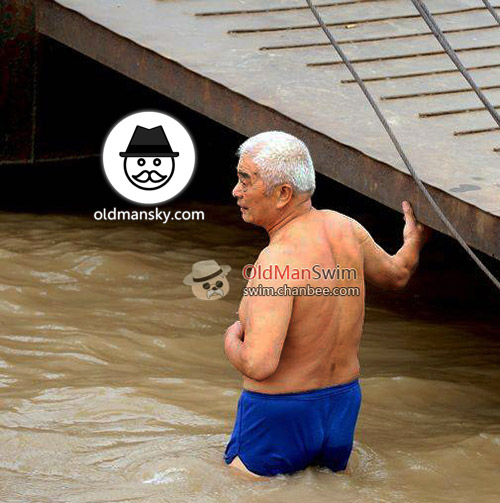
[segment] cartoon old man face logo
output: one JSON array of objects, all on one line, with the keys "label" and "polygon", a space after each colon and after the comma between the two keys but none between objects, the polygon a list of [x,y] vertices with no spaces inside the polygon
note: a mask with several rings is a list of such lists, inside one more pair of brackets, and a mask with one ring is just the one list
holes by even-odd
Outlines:
[{"label": "cartoon old man face logo", "polygon": [[220,266],[215,260],[203,260],[192,265],[192,272],[185,277],[183,283],[191,287],[193,295],[202,300],[216,300],[225,296],[229,291],[229,283],[226,277],[231,269],[230,265],[224,265]]},{"label": "cartoon old man face logo", "polygon": [[156,190],[166,185],[173,176],[175,168],[175,163],[174,158],[180,155],[178,152],[173,152],[162,126],[159,126],[149,129],[137,125],[126,151],[120,152],[120,156],[124,158],[124,167],[127,178],[134,186],[144,190]]}]

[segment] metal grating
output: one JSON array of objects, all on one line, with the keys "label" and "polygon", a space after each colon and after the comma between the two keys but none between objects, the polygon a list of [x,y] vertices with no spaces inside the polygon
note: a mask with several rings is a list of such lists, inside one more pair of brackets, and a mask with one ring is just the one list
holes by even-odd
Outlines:
[{"label": "metal grating", "polygon": [[[372,37],[339,38],[338,42],[343,45],[368,44],[375,42],[391,43],[395,40],[410,39],[426,37],[432,40],[433,36],[428,29],[412,33],[390,33],[397,30],[399,26],[390,26],[388,22],[412,19],[420,21],[419,14],[405,13],[391,16],[350,18],[331,21],[325,24],[330,27],[341,27],[349,30],[370,24],[381,24],[384,34]],[[442,30],[446,34],[467,34],[467,44],[454,48],[457,54],[468,52],[492,51],[497,59],[499,55],[500,43],[480,45],[476,43],[486,31],[493,30],[496,40],[500,40],[500,26],[490,18],[491,22],[470,26],[470,16],[465,19],[466,25]],[[324,41],[266,45],[258,48],[263,51],[290,51],[313,48],[317,49],[326,48],[336,59],[306,63],[310,67],[325,67],[343,64],[333,52],[329,43]],[[436,56],[446,56],[442,49],[412,52],[400,54],[380,54],[379,47],[372,49],[376,55],[350,59],[353,64],[390,62],[396,60],[413,60],[417,58]],[[285,14],[302,10],[308,10],[307,6],[291,6],[285,6],[265,9],[199,12],[195,16],[259,15],[280,12],[284,20]],[[282,26],[260,26],[253,28],[235,28],[228,30],[228,34],[239,35],[285,31],[319,30],[315,23],[307,24],[298,24],[288,23]],[[375,82],[456,74],[459,70],[452,68],[406,73],[364,77],[365,82]],[[487,21],[487,8],[483,5],[430,11],[436,19],[445,16],[445,22],[460,25],[460,16],[473,13],[481,14]],[[379,96],[380,100],[399,100],[452,94],[473,92],[471,88],[466,86],[454,89],[432,90]],[[418,112],[418,118],[433,118],[448,115],[487,112],[484,106],[428,112]],[[349,0],[315,4],[325,16],[325,9],[339,8],[346,5],[383,3],[390,0]],[[456,136],[483,133],[496,132],[500,128],[492,127],[449,132]],[[491,70],[500,68],[500,61],[481,65],[469,66],[469,71],[474,72],[478,70]],[[500,89],[500,84],[494,84],[479,87],[484,91]],[[352,78],[341,80],[341,84],[352,84],[356,81]],[[498,148],[492,147],[493,152],[498,152]],[[369,5],[364,12],[370,12]],[[499,76],[495,75],[496,80],[500,82]],[[465,3],[457,1],[456,4]],[[500,105],[494,107],[500,109]]]}]

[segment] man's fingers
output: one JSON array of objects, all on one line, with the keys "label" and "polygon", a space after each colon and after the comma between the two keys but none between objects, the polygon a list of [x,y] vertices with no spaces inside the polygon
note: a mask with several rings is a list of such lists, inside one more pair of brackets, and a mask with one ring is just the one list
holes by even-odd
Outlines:
[{"label": "man's fingers", "polygon": [[430,227],[423,225],[423,229],[425,242],[427,242],[430,238],[432,234],[432,230]]},{"label": "man's fingers", "polygon": [[409,213],[413,213],[413,211],[411,205],[408,201],[403,201],[402,203],[402,207],[405,214],[405,215]]},{"label": "man's fingers", "polygon": [[402,201],[402,206],[404,214],[405,226],[403,230],[403,237],[405,241],[412,239],[416,239],[422,243],[422,245],[429,239],[430,235],[430,229],[423,224],[418,222],[414,214],[413,209],[409,201]]},{"label": "man's fingers", "polygon": [[405,221],[408,221],[408,219],[413,220],[414,222],[415,218],[411,204],[407,201],[403,201],[402,204],[403,211],[404,213],[404,217]]}]

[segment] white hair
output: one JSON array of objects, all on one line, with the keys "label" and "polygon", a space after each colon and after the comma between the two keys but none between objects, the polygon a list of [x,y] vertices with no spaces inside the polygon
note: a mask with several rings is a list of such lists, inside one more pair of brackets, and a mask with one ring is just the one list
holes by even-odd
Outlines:
[{"label": "white hair", "polygon": [[282,184],[291,184],[294,193],[307,193],[311,196],[315,189],[315,173],[311,157],[307,147],[303,141],[287,133],[279,131],[268,131],[256,135],[246,140],[239,148],[236,155],[251,155],[253,161],[260,167],[259,174],[264,183],[266,196],[275,187]]}]

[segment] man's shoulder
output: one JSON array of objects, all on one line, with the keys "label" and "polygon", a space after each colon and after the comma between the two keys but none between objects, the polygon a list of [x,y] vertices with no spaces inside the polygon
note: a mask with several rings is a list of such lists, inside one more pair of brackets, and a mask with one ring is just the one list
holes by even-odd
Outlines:
[{"label": "man's shoulder", "polygon": [[262,265],[266,265],[275,264],[284,260],[289,253],[287,245],[281,243],[277,244],[269,244],[266,248],[262,249],[257,259],[257,263]]},{"label": "man's shoulder", "polygon": [[322,209],[317,211],[322,215],[322,217],[329,220],[343,220],[347,218],[346,215],[343,214],[337,211],[329,209]]},{"label": "man's shoulder", "polygon": [[296,244],[290,243],[277,243],[268,246],[262,250],[255,264],[263,268],[272,267],[270,268],[277,267],[281,269],[286,268],[300,268],[304,266],[303,259],[303,254],[297,253],[297,248]]},{"label": "man's shoulder", "polygon": [[319,210],[325,220],[329,223],[340,225],[344,225],[351,226],[358,223],[356,220],[346,215],[336,211],[328,209]]},{"label": "man's shoulder", "polygon": [[367,232],[364,228],[358,221],[353,218],[339,212],[332,210],[324,209],[326,210],[320,210],[323,214],[327,224],[332,226],[332,229],[338,229],[340,228],[347,229],[352,232],[355,237],[361,242],[365,240]]}]

